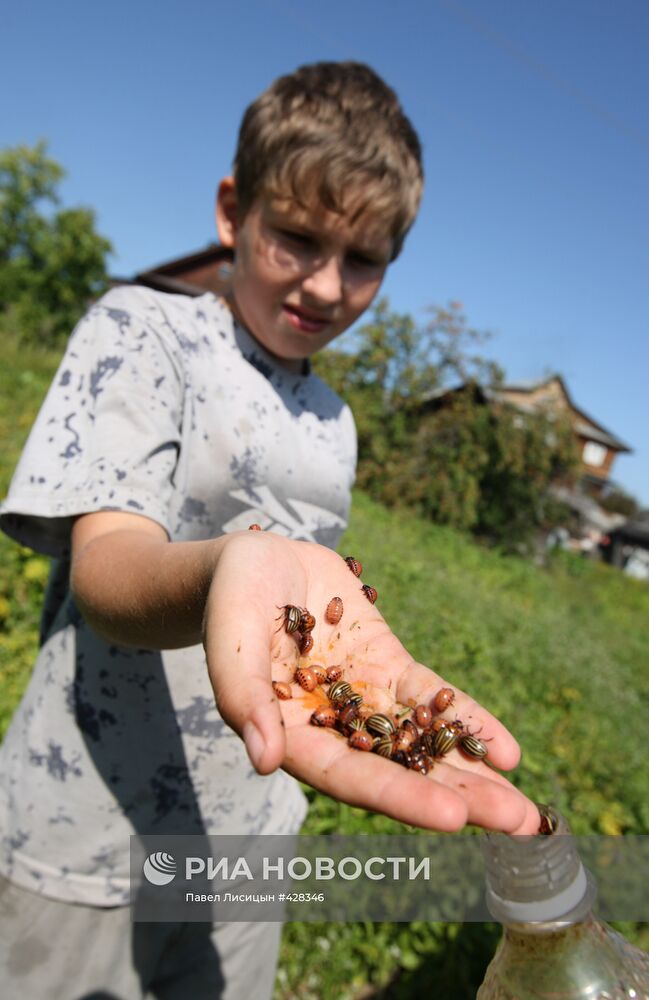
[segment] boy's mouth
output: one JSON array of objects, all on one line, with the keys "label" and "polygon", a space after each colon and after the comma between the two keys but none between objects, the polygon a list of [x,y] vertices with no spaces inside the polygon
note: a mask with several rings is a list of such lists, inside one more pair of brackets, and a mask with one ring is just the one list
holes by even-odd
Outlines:
[{"label": "boy's mouth", "polygon": [[304,332],[317,333],[322,331],[331,323],[331,319],[305,309],[297,307],[288,303],[284,303],[282,308],[292,326],[299,330]]}]

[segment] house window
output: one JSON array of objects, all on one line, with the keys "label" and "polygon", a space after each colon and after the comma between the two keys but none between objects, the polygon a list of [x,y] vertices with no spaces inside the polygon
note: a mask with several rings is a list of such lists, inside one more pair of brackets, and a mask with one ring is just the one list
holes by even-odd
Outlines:
[{"label": "house window", "polygon": [[606,447],[596,442],[588,441],[584,444],[582,457],[585,464],[594,467],[598,467],[604,464],[607,453]]}]

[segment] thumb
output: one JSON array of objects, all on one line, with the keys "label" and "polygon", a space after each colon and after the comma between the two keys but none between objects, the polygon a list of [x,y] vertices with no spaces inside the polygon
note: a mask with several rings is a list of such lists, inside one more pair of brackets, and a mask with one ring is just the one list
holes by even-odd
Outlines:
[{"label": "thumb", "polygon": [[268,774],[280,767],[284,759],[286,745],[284,723],[279,703],[271,684],[270,636],[266,627],[248,619],[244,630],[240,626],[241,618],[216,605],[205,619],[204,643],[209,674],[218,710],[225,721],[243,738],[249,757],[258,774]]}]

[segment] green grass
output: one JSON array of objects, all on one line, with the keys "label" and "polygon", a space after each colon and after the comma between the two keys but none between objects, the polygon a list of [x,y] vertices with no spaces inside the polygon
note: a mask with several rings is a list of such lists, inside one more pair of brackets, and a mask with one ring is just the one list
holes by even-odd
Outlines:
[{"label": "green grass", "polygon": [[[649,833],[649,772],[646,766],[645,726],[649,696],[649,588],[601,564],[561,554],[546,567],[484,549],[452,531],[385,510],[357,494],[351,524],[340,550],[363,561],[363,579],[378,587],[380,609],[412,654],[476,697],[508,726],[522,745],[522,760],[512,779],[534,800],[550,803],[566,815],[575,833],[640,834]],[[329,998],[344,1000],[372,995],[391,1000],[412,1000],[422,994],[462,1000],[473,998],[500,933],[495,926],[418,924],[290,925],[286,927],[277,1000]],[[388,832],[397,825],[310,793],[311,807],[304,832]],[[636,944],[649,948],[649,930],[640,925],[618,925]]]},{"label": "green grass", "polygon": [[649,833],[649,778],[643,722],[649,706],[649,588],[602,564],[561,554],[543,569],[527,561],[480,548],[455,532],[382,510],[362,496],[357,496],[352,524],[343,545],[364,562],[364,578],[380,589],[380,609],[413,655],[474,696],[505,722],[522,745],[523,757],[514,779],[530,796],[553,804],[568,815],[575,833]]},{"label": "green grass", "polygon": [[[0,737],[4,733],[29,677],[37,648],[39,609],[49,564],[48,560],[18,546],[0,532]],[[5,336],[0,347],[0,477],[0,496],[5,496],[12,473],[39,407],[58,364],[60,352],[25,347]]]},{"label": "green grass", "polygon": [[[362,495],[356,495],[352,521],[340,550],[357,556],[364,564],[363,579],[378,588],[381,610],[412,654],[473,695],[503,720],[520,742],[524,756],[512,780],[531,797],[561,809],[576,833],[649,834],[649,773],[646,767],[646,721],[649,704],[649,588],[607,567],[562,554],[542,568],[521,559],[486,550],[454,532],[379,507]],[[306,924],[286,926],[275,1000],[355,1000],[368,995],[407,1000],[423,993],[458,1000],[473,998],[500,931],[492,925]],[[0,537],[0,733],[4,731],[28,679],[36,648],[38,609],[47,568],[47,561]],[[54,354],[0,347],[0,430],[4,442],[0,459],[0,484],[3,494],[38,406],[58,361]],[[309,792],[310,810],[304,833],[384,833],[400,829],[396,824]],[[649,936],[645,927],[625,926],[623,931],[646,948]]]}]

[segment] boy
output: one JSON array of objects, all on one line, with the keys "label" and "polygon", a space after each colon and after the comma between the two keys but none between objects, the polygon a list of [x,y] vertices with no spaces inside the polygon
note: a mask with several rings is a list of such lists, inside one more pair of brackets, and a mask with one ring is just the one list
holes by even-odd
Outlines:
[{"label": "boy", "polygon": [[[536,808],[492,770],[460,759],[436,767],[433,781],[374,756],[359,754],[308,724],[309,712],[298,698],[278,703],[270,680],[291,680],[297,645],[277,624],[278,606],[322,608],[338,594],[357,630],[343,630],[333,653],[349,675],[368,681],[378,711],[398,701],[430,701],[441,680],[409,658],[334,548],[347,521],[355,458],[354,422],[346,406],[309,371],[308,358],[351,325],[370,304],[416,215],[423,183],[419,141],[392,91],[365,65],[324,63],[305,67],[277,81],[245,112],[232,176],[218,186],[217,226],[221,242],[235,251],[228,302],[206,295],[193,299],[134,288],[114,289],[78,325],[19,464],[2,514],[5,531],[55,558],[43,619],[42,646],[35,672],[3,746],[0,797],[5,913],[0,939],[11,945],[5,997],[75,997],[110,989],[122,996],[268,996],[273,983],[277,927],[269,925],[133,925],[132,960],[120,954],[128,937],[128,849],[130,833],[291,833],[304,819],[303,797],[287,772],[338,798],[432,829],[458,830],[467,820],[514,833],[538,830]],[[517,744],[495,720],[458,692],[458,709],[489,728],[491,761],[504,769],[517,763]],[[323,659],[332,636],[319,614],[312,657]],[[65,926],[65,946],[49,951],[51,935]],[[269,530],[247,532],[252,521]]]}]

